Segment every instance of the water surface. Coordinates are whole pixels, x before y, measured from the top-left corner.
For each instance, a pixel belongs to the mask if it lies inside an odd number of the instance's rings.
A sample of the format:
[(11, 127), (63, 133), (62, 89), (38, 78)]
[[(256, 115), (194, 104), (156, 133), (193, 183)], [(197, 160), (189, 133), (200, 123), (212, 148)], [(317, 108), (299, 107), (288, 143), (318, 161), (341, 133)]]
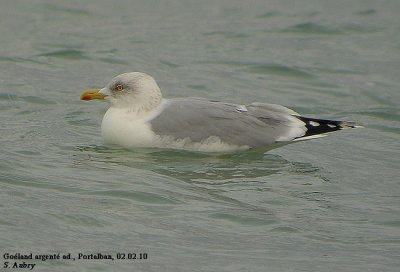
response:
[[(127, 261), (85, 260), (74, 261), (36, 261), (35, 271), (360, 271), (397, 271), (400, 264), (399, 146), (400, 126), (399, 107), (400, 35), (399, 18), (400, 4), (397, 0), (375, 1), (297, 1), (293, 3), (281, 1), (170, 1), (164, 4), (157, 1), (31, 1), (18, 0), (2, 2), (0, 12), (0, 111), (1, 115), (0, 138), (0, 245), (1, 253), (61, 254), (134, 252), (148, 254), (148, 260)], [(79, 95), (86, 88), (101, 87), (118, 73), (143, 70), (155, 77), (166, 97), (198, 96), (238, 103), (263, 102), (283, 104), (307, 116), (361, 121), (365, 129), (343, 131), (318, 140), (294, 144), (262, 154), (245, 153), (224, 157), (166, 150), (127, 150), (103, 144), (100, 134), (101, 119), (108, 103), (79, 101)]]

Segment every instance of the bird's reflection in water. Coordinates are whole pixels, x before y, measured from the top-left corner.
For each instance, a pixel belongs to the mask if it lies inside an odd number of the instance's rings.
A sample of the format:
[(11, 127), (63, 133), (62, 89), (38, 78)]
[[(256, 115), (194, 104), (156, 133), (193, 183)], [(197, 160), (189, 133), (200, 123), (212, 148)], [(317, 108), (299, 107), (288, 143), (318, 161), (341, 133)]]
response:
[(212, 155), (185, 151), (148, 149), (131, 150), (102, 146), (81, 146), (77, 148), (81, 151), (85, 151), (91, 159), (136, 168), (150, 170), (156, 173), (188, 182), (204, 183), (213, 184), (233, 183), (245, 180), (254, 180), (260, 177), (264, 177), (286, 172), (297, 173), (306, 173), (318, 171), (318, 168), (308, 163), (296, 162), (291, 162), (278, 155), (260, 152), (261, 151), (249, 151), (240, 153), (223, 155)]
[[(114, 147), (98, 146), (79, 146), (75, 158), (76, 167), (90, 168), (111, 169), (120, 176), (118, 180), (125, 189), (131, 191), (149, 192), (183, 202), (200, 202), (205, 205), (195, 207), (204, 207), (214, 202), (235, 209), (239, 207), (249, 211), (259, 211), (264, 215), (271, 212), (264, 207), (265, 201), (269, 200), (271, 205), (283, 205), (287, 198), (294, 198), (298, 199), (303, 196), (303, 192), (309, 194), (309, 184), (310, 180), (315, 180), (315, 171), (318, 175), (319, 169), (309, 163), (291, 162), (278, 155), (268, 153), (264, 154), (259, 152), (247, 152), (228, 155), (209, 155), (184, 151), (168, 150), (126, 150)], [(107, 170), (104, 175), (110, 175)], [(136, 179), (139, 174), (140, 179)]]

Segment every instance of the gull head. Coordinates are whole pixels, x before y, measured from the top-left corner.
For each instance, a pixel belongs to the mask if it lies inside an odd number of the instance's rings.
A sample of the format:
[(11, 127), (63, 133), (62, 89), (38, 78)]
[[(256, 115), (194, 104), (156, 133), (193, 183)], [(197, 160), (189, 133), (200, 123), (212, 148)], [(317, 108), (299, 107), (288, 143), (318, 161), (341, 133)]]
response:
[(149, 111), (157, 107), (161, 103), (162, 97), (160, 89), (153, 77), (144, 73), (138, 72), (127, 73), (121, 74), (113, 78), (104, 88), (89, 90), (83, 93), (80, 97), (81, 100), (108, 99), (111, 101), (112, 107), (125, 108), (134, 111)]

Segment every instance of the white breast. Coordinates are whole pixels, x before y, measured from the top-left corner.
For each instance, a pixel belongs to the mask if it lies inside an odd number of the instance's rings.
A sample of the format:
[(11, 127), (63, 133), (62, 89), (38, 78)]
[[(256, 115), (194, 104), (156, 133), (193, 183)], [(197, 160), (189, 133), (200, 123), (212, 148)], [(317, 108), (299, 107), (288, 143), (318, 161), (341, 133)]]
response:
[(150, 125), (145, 121), (149, 120), (142, 116), (138, 116), (137, 114), (130, 112), (125, 109), (110, 107), (103, 118), (101, 129), (103, 138), (106, 143), (119, 145), (125, 147), (152, 147), (156, 137), (152, 131)]

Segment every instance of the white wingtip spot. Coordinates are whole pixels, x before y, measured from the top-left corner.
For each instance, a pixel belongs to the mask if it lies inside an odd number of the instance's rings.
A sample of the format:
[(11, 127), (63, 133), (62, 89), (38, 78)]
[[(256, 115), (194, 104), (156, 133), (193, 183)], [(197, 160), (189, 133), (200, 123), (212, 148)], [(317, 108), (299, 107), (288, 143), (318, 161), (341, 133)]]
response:
[(320, 124), (320, 123), (312, 121), (310, 121), (310, 125), (314, 126), (315, 127), (319, 126)]
[(333, 128), (337, 127), (335, 126), (337, 125), (328, 124), (328, 127)]

